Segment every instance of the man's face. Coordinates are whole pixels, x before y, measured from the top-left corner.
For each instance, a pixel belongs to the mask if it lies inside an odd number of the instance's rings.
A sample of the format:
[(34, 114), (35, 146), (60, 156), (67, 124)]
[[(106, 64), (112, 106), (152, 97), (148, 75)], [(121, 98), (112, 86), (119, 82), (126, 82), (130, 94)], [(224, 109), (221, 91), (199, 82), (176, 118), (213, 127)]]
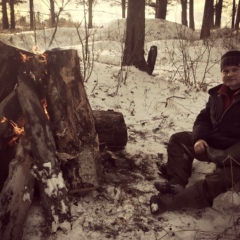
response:
[(222, 69), (222, 71), (223, 83), (227, 86), (232, 90), (236, 90), (236, 89), (240, 88), (240, 67), (236, 66), (228, 66)]

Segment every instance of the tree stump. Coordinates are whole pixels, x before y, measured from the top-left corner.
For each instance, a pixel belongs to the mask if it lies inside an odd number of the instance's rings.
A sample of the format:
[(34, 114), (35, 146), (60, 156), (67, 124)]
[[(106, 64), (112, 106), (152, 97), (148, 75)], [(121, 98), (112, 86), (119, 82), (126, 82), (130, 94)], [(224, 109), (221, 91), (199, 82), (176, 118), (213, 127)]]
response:
[[(0, 42), (0, 50), (4, 53), (0, 58), (2, 64), (0, 74), (0, 84), (2, 84), (0, 94), (0, 143), (1, 165), (3, 160), (2, 156), (6, 156), (7, 160), (3, 165), (5, 169), (11, 160), (8, 177), (1, 175), (0, 180), (0, 238), (6, 240), (20, 240), (22, 236), (22, 227), (26, 218), (33, 196), (35, 179), (38, 184), (42, 204), (45, 211), (47, 225), (54, 233), (59, 228), (67, 232), (71, 227), (71, 219), (68, 194), (94, 189), (101, 185), (101, 160), (99, 148), (99, 137), (101, 142), (107, 145), (125, 147), (127, 140), (127, 130), (122, 114), (108, 111), (105, 117), (104, 112), (96, 112), (94, 116), (85, 91), (80, 72), (79, 58), (76, 50), (66, 50), (56, 49), (37, 55), (7, 46)], [(14, 67), (17, 71), (10, 71)], [(5, 185), (1, 185), (6, 178)]]
[(153, 45), (154, 46), (151, 46), (149, 51), (148, 54), (147, 62), (149, 70), (148, 71), (148, 72), (151, 76), (154, 69), (156, 61), (157, 55), (157, 46)]

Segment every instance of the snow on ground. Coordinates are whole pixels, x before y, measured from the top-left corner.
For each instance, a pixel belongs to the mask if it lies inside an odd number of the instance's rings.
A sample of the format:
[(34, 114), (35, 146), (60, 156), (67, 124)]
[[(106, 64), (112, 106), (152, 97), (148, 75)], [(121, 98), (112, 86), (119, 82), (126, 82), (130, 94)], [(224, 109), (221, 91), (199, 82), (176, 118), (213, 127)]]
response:
[[(153, 186), (154, 180), (162, 180), (159, 175), (156, 163), (166, 161), (166, 144), (171, 134), (180, 131), (190, 130), (197, 114), (204, 107), (208, 98), (207, 91), (197, 90), (199, 82), (204, 82), (207, 89), (214, 85), (221, 83), (219, 61), (221, 54), (226, 51), (228, 47), (220, 45), (221, 39), (216, 40), (216, 45), (209, 47), (204, 46), (202, 41), (196, 40), (196, 34), (171, 22), (151, 19), (146, 21), (147, 34), (145, 47), (147, 52), (151, 45), (156, 45), (158, 49), (158, 56), (153, 77), (132, 67), (124, 68), (123, 75), (127, 74), (126, 83), (119, 81), (119, 76), (123, 28), (123, 20), (115, 21), (102, 28), (96, 29), (94, 46), (95, 58), (94, 68), (91, 77), (85, 84), (86, 89), (90, 103), (93, 109), (107, 110), (112, 109), (123, 113), (128, 130), (128, 144), (123, 151), (112, 152), (111, 162), (104, 162), (103, 183), (101, 188), (84, 196), (71, 196), (72, 230), (66, 234), (60, 231), (55, 234), (48, 234), (42, 211), (37, 201), (33, 204), (24, 229), (24, 240), (49, 240), (110, 239), (147, 239), (152, 240), (159, 239), (170, 240), (181, 239), (187, 240), (198, 239), (239, 239), (239, 211), (240, 197), (236, 192), (230, 191), (220, 196), (216, 199), (212, 208), (208, 208), (203, 210), (168, 212), (158, 216), (152, 216), (149, 209), (149, 199), (156, 191)], [(35, 43), (33, 32), (23, 32), (16, 34), (1, 34), (0, 39), (7, 43), (30, 51)], [(76, 29), (59, 28), (53, 47), (71, 47), (77, 49), (81, 55), (81, 47), (76, 35)], [(191, 72), (190, 79), (191, 83), (186, 86), (183, 81), (183, 59), (181, 53), (183, 49), (190, 55), (193, 62), (197, 61), (197, 68)], [(190, 184), (202, 178), (214, 169), (213, 165), (195, 161), (193, 167), (193, 175), (190, 180)], [(51, 35), (51, 30), (37, 31), (37, 44), (42, 52), (46, 51)], [(198, 83), (193, 83), (195, 78)]]

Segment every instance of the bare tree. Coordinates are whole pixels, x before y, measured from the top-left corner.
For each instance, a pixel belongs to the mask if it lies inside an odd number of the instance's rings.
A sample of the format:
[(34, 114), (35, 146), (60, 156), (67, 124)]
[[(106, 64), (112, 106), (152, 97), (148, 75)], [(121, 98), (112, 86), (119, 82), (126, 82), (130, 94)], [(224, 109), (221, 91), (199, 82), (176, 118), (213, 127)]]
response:
[(126, 0), (122, 0), (122, 18), (125, 18), (126, 16)]
[(181, 0), (182, 13), (181, 14), (182, 25), (188, 26), (187, 15), (187, 0)]
[(7, 0), (2, 0), (2, 21), (3, 29), (8, 29), (9, 27), (9, 23), (7, 11)]
[(54, 0), (50, 0), (50, 8), (51, 22), (51, 27), (55, 27), (56, 25), (56, 20), (55, 9), (55, 5)]
[(217, 0), (216, 4), (215, 5), (215, 22), (214, 26), (217, 28), (220, 28), (221, 24), (221, 19), (223, 4), (223, 0)]
[(95, 0), (88, 0), (89, 9), (88, 10), (88, 27), (90, 30), (93, 26), (93, 21), (92, 23), (93, 15), (93, 1)]
[(30, 29), (34, 29), (34, 5), (33, 0), (29, 0), (29, 4), (30, 16)]
[(200, 39), (204, 39), (210, 36), (210, 32), (211, 26), (209, 23), (211, 22), (211, 20), (213, 12), (212, 13), (213, 7), (213, 0), (205, 0), (204, 12), (203, 17), (202, 26), (201, 30)]
[(232, 13), (232, 19), (231, 28), (234, 29), (235, 18), (236, 12), (236, 2), (237, 1), (233, 0)]
[(126, 35), (125, 44), (122, 63), (123, 66), (130, 66), (132, 65), (143, 71), (149, 72), (148, 71), (148, 67), (146, 61), (144, 57), (144, 51), (145, 29), (145, 0), (129, 0), (128, 3), (128, 11), (127, 18)]
[(190, 0), (189, 3), (189, 27), (194, 30), (195, 30), (194, 14), (194, 0)]
[(238, 4), (237, 13), (235, 25), (235, 29), (238, 30), (239, 30), (240, 15), (240, 0), (238, 2)]
[(156, 12), (155, 17), (160, 19), (164, 19), (164, 20), (166, 19), (167, 11), (168, 0), (156, 0)]
[(9, 0), (10, 15), (10, 27), (11, 29), (15, 29), (15, 5), (14, 7), (15, 3), (15, 0)]

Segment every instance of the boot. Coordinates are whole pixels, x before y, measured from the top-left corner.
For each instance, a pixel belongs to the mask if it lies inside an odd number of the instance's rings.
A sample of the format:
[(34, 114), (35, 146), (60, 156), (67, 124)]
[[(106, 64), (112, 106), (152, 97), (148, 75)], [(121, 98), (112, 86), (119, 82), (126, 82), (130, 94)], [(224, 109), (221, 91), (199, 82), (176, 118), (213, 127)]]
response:
[(207, 154), (209, 159), (218, 166), (220, 167), (223, 166), (227, 166), (231, 165), (240, 166), (240, 142), (238, 142), (226, 150), (223, 150), (215, 149), (211, 147), (207, 147), (206, 150)]
[(151, 197), (150, 202), (150, 210), (152, 214), (159, 214), (163, 213), (167, 211), (172, 211), (179, 210), (183, 208), (186, 208), (201, 209), (206, 207), (210, 207), (212, 204), (212, 199), (208, 199), (208, 197), (205, 190), (204, 189), (204, 180), (203, 180), (185, 189), (178, 194), (173, 195), (169, 195), (169, 193), (166, 197), (166, 194), (160, 195), (155, 195)]

